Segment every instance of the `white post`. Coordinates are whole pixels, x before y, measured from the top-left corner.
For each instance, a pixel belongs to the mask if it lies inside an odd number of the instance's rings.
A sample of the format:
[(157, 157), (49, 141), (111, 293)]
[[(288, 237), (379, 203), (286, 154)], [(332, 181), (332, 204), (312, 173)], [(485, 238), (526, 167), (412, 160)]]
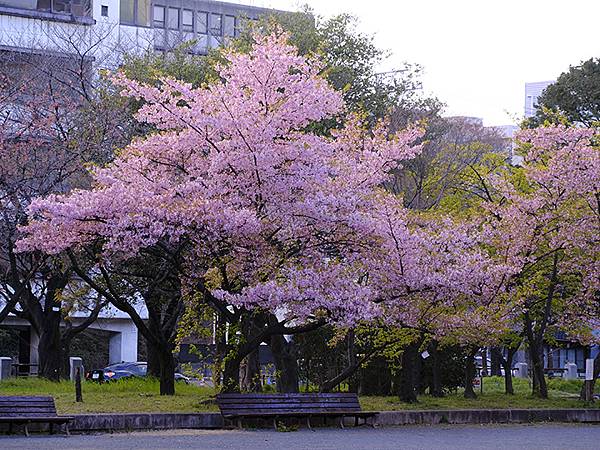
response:
[(80, 370), (81, 376), (83, 379), (84, 375), (84, 371), (82, 359), (81, 357), (71, 357), (69, 358), (70, 376), (70, 380), (72, 381), (76, 380), (75, 379), (78, 367)]
[(566, 370), (563, 377), (566, 379), (577, 379), (578, 377), (578, 368), (576, 364), (572, 363), (568, 363), (564, 365)]
[(515, 368), (517, 369), (516, 377), (519, 378), (528, 378), (528, 364), (523, 362), (515, 364)]
[(9, 357), (0, 357), (0, 381), (5, 380), (11, 377), (12, 361), (13, 360)]
[(594, 373), (594, 359), (589, 358), (586, 359), (586, 363), (585, 384), (584, 397), (586, 401), (593, 401), (593, 395)]

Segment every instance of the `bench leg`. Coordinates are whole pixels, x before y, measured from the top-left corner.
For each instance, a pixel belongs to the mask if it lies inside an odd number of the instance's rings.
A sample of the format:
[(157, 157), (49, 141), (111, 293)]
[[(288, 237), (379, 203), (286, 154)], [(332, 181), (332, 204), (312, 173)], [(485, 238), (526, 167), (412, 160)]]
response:
[(358, 427), (359, 425), (359, 417), (357, 416), (355, 416), (355, 427)]
[(69, 422), (65, 423), (65, 431), (67, 436), (70, 436), (69, 423), (67, 423)]
[(277, 419), (275, 418), (273, 418), (273, 426), (276, 431), (277, 431), (278, 427), (277, 429)]
[(54, 425), (51, 421), (49, 424), (49, 433), (50, 435), (54, 434)]
[(307, 419), (307, 426), (309, 430), (314, 431), (311, 426), (310, 420), (310, 416), (307, 416), (306, 421)]
[(26, 422), (24, 426), (24, 431), (26, 436), (29, 437), (28, 425)]
[(237, 426), (239, 429), (243, 429), (242, 424), (241, 418), (238, 418), (237, 421)]
[(340, 419), (340, 428), (344, 429), (345, 428), (344, 425), (344, 416), (341, 416)]

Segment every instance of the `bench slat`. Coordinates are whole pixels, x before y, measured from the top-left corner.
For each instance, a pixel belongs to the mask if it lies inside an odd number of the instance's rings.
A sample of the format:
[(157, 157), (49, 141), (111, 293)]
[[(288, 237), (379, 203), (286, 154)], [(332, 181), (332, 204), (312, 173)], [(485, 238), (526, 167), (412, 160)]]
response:
[(269, 398), (303, 398), (312, 396), (322, 398), (357, 398), (357, 393), (285, 393), (263, 394), (250, 393), (246, 394), (236, 393), (222, 393), (217, 395), (217, 399), (234, 398), (243, 398), (241, 399), (252, 398), (260, 399)]
[(222, 405), (221, 409), (236, 410), (242, 411), (248, 409), (320, 409), (324, 410), (331, 409), (340, 410), (338, 409), (355, 410), (360, 411), (360, 405), (348, 406), (340, 405), (338, 404), (324, 405), (317, 403), (304, 404), (300, 405), (289, 404), (283, 405), (267, 405), (258, 403), (254, 403), (250, 405)]
[(365, 414), (361, 411), (337, 410), (330, 410), (326, 411), (318, 410), (307, 410), (289, 409), (271, 410), (255, 409), (257, 410), (235, 411), (222, 410), (222, 416), (229, 417), (239, 416), (243, 417), (258, 416), (305, 416), (307, 415), (312, 416), (325, 416), (323, 415), (340, 416), (348, 415), (352, 416)]
[(251, 404), (258, 403), (262, 404), (277, 403), (283, 404), (290, 403), (314, 403), (316, 402), (326, 404), (336, 403), (337, 404), (358, 404), (358, 400), (349, 398), (345, 399), (321, 399), (317, 397), (310, 397), (303, 399), (292, 398), (284, 399), (273, 399), (269, 398), (263, 399), (218, 399), (219, 404)]

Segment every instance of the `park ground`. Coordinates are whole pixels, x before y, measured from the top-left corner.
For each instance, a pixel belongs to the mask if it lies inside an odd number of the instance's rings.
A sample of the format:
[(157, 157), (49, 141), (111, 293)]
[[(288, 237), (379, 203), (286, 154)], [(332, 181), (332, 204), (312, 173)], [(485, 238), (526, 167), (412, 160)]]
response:
[[(175, 396), (160, 396), (158, 381), (147, 379), (135, 379), (103, 384), (83, 382), (83, 403), (76, 403), (73, 383), (66, 381), (55, 383), (35, 378), (23, 378), (0, 382), (0, 395), (48, 395), (54, 397), (59, 414), (141, 412), (218, 412), (214, 399), (216, 393), (213, 388), (191, 384), (177, 383)], [(474, 400), (464, 399), (460, 389), (441, 398), (435, 398), (425, 395), (419, 397), (419, 402), (414, 404), (406, 404), (399, 401), (398, 397), (361, 396), (360, 400), (363, 410), (382, 411), (416, 409), (491, 409), (514, 408), (567, 408), (600, 407), (600, 401), (589, 405), (577, 399), (582, 382), (577, 380), (549, 379), (549, 400), (543, 400), (529, 396), (531, 389), (528, 380), (514, 379), (515, 395), (504, 395), (503, 379), (498, 377), (483, 378), (483, 393), (478, 392), (478, 398)]]
[(29, 438), (21, 437), (0, 437), (0, 448), (5, 449), (38, 449), (51, 450), (68, 448), (92, 450), (120, 450), (143, 449), (152, 450), (237, 449), (252, 450), (256, 449), (317, 450), (407, 449), (483, 450), (488, 449), (503, 449), (586, 450), (597, 449), (600, 441), (600, 426), (592, 425), (538, 424), (534, 425), (442, 426), (410, 426), (387, 428), (320, 429), (314, 432), (303, 430), (292, 432), (282, 432), (262, 430), (222, 431), (187, 430), (116, 434), (60, 436), (37, 435)]

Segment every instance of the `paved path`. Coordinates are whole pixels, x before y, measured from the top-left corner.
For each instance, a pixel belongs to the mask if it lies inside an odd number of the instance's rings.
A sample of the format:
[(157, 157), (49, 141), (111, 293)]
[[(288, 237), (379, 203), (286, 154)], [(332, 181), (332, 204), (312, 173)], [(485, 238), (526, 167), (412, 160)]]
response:
[(0, 436), (0, 449), (89, 450), (126, 450), (223, 449), (264, 450), (268, 449), (291, 450), (309, 449), (313, 450), (406, 449), (446, 449), (450, 450), (485, 449), (529, 450), (544, 449), (600, 449), (600, 425), (584, 425), (540, 424), (534, 425), (465, 426), (410, 426), (374, 429), (363, 428), (351, 429), (318, 429), (314, 432), (303, 430), (295, 432), (255, 431), (211, 431), (189, 430), (146, 432), (123, 434), (76, 435), (69, 437), (36, 435), (29, 438), (13, 436)]

